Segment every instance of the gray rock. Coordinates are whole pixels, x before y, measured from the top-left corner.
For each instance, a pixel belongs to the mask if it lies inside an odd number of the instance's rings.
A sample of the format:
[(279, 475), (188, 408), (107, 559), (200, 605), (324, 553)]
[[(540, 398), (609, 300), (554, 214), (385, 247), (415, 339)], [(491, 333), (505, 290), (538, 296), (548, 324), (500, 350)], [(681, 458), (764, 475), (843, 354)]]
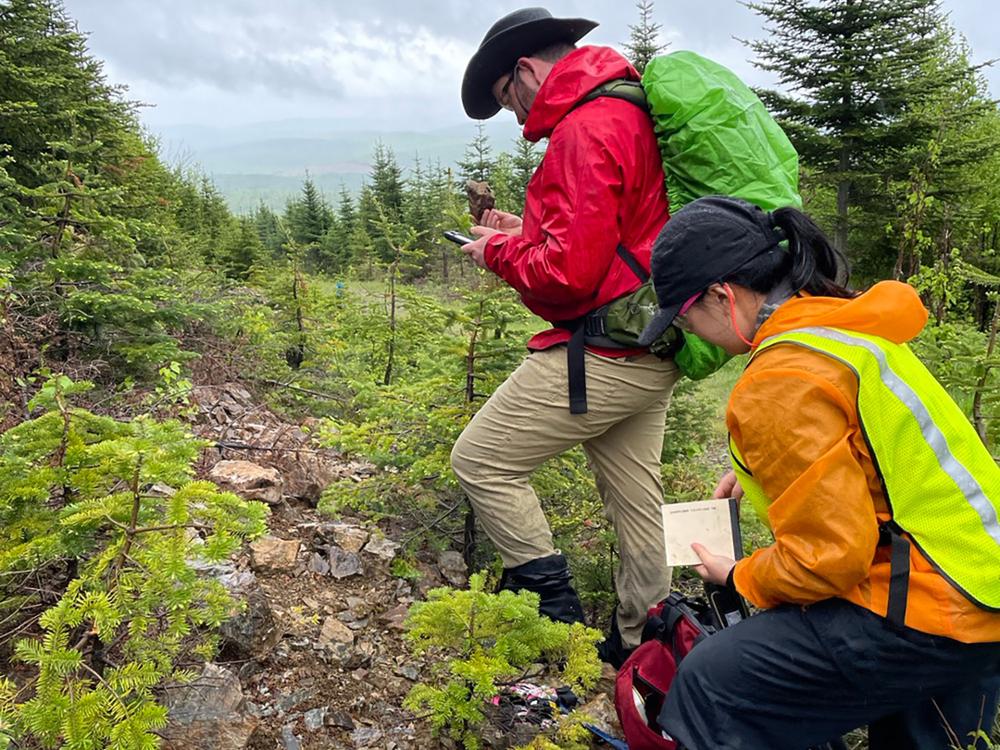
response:
[(324, 557), (319, 552), (314, 552), (310, 558), (308, 569), (313, 572), (323, 575), (330, 573), (330, 565)]
[(239, 656), (257, 659), (263, 658), (270, 654), (281, 638), (282, 634), (266, 596), (260, 588), (257, 587), (246, 595), (246, 606), (221, 625), (220, 632), (224, 642), (235, 650)]
[(278, 708), (273, 704), (269, 704), (261, 706), (256, 704), (248, 703), (248, 709), (250, 713), (258, 718), (267, 718), (278, 713)]
[(346, 669), (355, 670), (359, 670), (370, 665), (376, 652), (375, 646), (369, 641), (362, 640), (357, 643), (355, 648), (349, 653), (345, 659), (341, 659), (341, 665)]
[(349, 730), (355, 730), (355, 725), (351, 715), (345, 711), (339, 710), (331, 710), (326, 714), (325, 721), (326, 725)]
[(280, 699), (277, 704), (279, 709), (284, 712), (291, 710), (296, 706), (302, 703), (313, 699), (317, 694), (317, 690), (312, 687), (304, 687), (285, 696)]
[(284, 486), (284, 482), (279, 471), (271, 467), (264, 467), (247, 461), (237, 460), (224, 460), (217, 463), (209, 473), (209, 478), (223, 489), (232, 492), (250, 500), (259, 500), (272, 505), (280, 502)]
[(245, 596), (257, 587), (257, 579), (253, 572), (249, 570), (237, 570), (232, 565), (228, 565), (226, 569), (222, 571), (216, 576), (220, 583), (232, 594), (238, 596)]
[(412, 665), (404, 665), (399, 667), (395, 670), (396, 674), (402, 676), (411, 681), (415, 682), (419, 680), (421, 674), (419, 669)]
[(348, 596), (346, 600), (349, 609), (354, 615), (356, 619), (368, 616), (371, 612), (373, 608), (373, 603), (369, 599), (353, 596)]
[(215, 750), (244, 750), (259, 722), (248, 710), (238, 679), (232, 672), (209, 662), (203, 666), (201, 675), (189, 684), (174, 685), (165, 691), (164, 703), (169, 713), (168, 724), (162, 731), (164, 747), (169, 750), (199, 750), (206, 747)]
[(409, 611), (409, 605), (405, 604), (400, 604), (395, 607), (381, 614), (379, 618), (386, 626), (394, 630), (401, 631), (405, 630), (405, 621)]
[(304, 713), (304, 722), (305, 728), (309, 731), (316, 731), (324, 726), (326, 715), (328, 711), (328, 707), (321, 707), (312, 709)]
[(286, 725), (282, 727), (280, 737), (283, 749), (286, 750), (301, 750), (302, 746), (298, 736), (294, 734), (293, 725)]
[(375, 727), (360, 727), (351, 732), (351, 739), (355, 746), (360, 748), (369, 747), (381, 740), (382, 736), (381, 730)]
[(621, 729), (614, 704), (606, 693), (599, 693), (596, 697), (578, 709), (580, 714), (588, 716), (592, 724), (613, 735), (621, 735)]
[(318, 643), (323, 646), (338, 643), (354, 644), (354, 635), (352, 631), (335, 616), (330, 616), (325, 619), (319, 633), (318, 639)]
[(400, 548), (399, 544), (388, 539), (384, 538), (373, 538), (363, 547), (363, 551), (386, 561), (392, 561), (396, 556)]
[(332, 530), (333, 539), (337, 545), (350, 552), (359, 553), (369, 539), (369, 532), (363, 528), (346, 524), (335, 524)]
[(448, 583), (457, 588), (464, 588), (468, 580), (468, 570), (464, 560), (461, 554), (452, 550), (447, 550), (441, 552), (438, 556), (438, 568), (442, 575)]
[(363, 567), (359, 556), (355, 553), (347, 551), (335, 545), (331, 545), (328, 549), (328, 558), (331, 570), (331, 575), (337, 579), (341, 579), (355, 575), (360, 575), (363, 571)]
[(292, 648), (286, 641), (280, 641), (270, 656), (269, 661), (277, 665), (281, 665), (289, 661), (292, 656)]

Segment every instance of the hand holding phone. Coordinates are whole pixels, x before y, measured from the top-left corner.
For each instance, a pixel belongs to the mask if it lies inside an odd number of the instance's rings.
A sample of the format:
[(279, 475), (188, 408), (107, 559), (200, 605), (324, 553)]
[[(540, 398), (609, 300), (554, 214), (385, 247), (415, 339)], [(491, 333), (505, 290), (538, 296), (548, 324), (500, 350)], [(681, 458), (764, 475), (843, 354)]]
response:
[(456, 230), (448, 230), (443, 232), (443, 236), (450, 241), (460, 245), (468, 244), (474, 242), (474, 238), (468, 236)]

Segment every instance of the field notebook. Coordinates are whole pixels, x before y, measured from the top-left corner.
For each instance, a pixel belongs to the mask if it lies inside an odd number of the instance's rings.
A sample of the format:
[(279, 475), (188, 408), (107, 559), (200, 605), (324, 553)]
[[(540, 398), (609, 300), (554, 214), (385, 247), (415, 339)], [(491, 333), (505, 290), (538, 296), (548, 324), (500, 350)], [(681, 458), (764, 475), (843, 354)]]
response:
[(731, 556), (738, 561), (742, 556), (742, 540), (739, 526), (738, 501), (733, 498), (723, 498), (661, 505), (667, 565), (672, 566), (700, 565), (700, 561), (691, 547), (691, 543), (701, 543), (714, 554)]

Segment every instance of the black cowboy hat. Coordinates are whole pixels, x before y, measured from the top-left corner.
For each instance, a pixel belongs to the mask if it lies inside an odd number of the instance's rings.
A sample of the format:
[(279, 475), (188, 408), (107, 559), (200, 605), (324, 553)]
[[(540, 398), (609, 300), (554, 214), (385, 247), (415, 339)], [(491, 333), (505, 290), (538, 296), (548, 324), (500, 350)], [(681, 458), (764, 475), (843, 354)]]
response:
[(519, 58), (558, 42), (574, 43), (597, 26), (597, 22), (579, 18), (571, 19), (554, 18), (547, 9), (534, 7), (515, 11), (501, 18), (489, 29), (479, 47), (466, 68), (462, 85), (462, 102), (467, 115), (474, 119), (488, 119), (501, 110), (491, 91), (492, 86), (501, 75), (511, 71)]

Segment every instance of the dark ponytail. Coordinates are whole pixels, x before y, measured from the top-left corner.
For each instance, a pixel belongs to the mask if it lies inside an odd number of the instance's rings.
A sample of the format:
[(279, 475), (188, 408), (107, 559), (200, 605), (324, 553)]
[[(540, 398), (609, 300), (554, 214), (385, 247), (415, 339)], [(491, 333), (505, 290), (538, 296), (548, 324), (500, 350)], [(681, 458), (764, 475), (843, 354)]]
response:
[(849, 265), (843, 253), (834, 247), (819, 227), (807, 215), (795, 208), (788, 207), (774, 210), (771, 215), (775, 227), (783, 232), (788, 242), (788, 251), (791, 258), (791, 272), (789, 278), (793, 289), (820, 296), (851, 298), (857, 295), (848, 289)]
[(812, 295), (842, 298), (853, 298), (858, 294), (848, 288), (849, 266), (844, 254), (834, 247), (819, 227), (804, 212), (792, 207), (785, 207), (768, 214), (768, 222), (787, 240), (777, 250), (759, 255), (726, 279), (766, 295), (784, 281), (793, 292), (804, 291)]

